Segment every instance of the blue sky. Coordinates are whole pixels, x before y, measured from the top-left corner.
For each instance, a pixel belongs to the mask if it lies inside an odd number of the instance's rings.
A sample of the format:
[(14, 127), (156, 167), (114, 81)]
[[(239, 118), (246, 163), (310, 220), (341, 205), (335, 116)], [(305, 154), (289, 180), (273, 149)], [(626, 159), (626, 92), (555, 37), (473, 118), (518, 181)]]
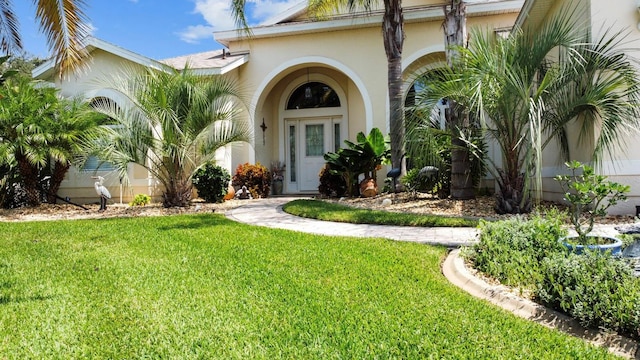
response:
[[(231, 0), (87, 0), (87, 10), (92, 34), (96, 37), (153, 59), (162, 59), (221, 48), (221, 45), (215, 42), (212, 35), (213, 31), (229, 30), (235, 27), (228, 9)], [(49, 57), (45, 39), (40, 33), (35, 22), (35, 10), (31, 0), (13, 0), (13, 8), (19, 19), (24, 48), (29, 54), (41, 57)], [(247, 9), (251, 24), (257, 24), (297, 4), (300, 0), (249, 0)]]

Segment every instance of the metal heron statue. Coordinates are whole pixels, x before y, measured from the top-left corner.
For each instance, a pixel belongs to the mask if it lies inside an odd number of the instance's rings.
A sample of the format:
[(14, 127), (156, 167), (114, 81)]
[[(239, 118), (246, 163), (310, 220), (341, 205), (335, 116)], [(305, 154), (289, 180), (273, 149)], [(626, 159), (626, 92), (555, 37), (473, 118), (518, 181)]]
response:
[[(401, 172), (401, 168), (393, 168), (387, 173), (387, 177), (388, 177), (392, 178), (393, 182), (393, 193), (397, 193), (398, 192), (397, 185), (397, 180), (399, 176), (400, 178)], [(401, 156), (400, 160), (401, 164), (406, 155), (406, 153)]]
[(99, 180), (95, 182), (94, 185), (96, 192), (100, 197), (100, 207), (99, 211), (103, 211), (107, 209), (106, 208), (107, 200), (111, 198), (111, 195), (107, 188), (103, 185), (104, 178), (101, 176), (94, 176), (93, 179)]

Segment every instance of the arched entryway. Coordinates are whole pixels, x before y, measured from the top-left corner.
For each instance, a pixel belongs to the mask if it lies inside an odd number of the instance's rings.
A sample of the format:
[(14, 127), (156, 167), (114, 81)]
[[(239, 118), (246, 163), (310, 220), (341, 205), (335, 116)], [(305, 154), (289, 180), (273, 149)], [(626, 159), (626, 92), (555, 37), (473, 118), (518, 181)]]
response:
[(317, 192), (319, 183), (319, 173), (325, 163), (324, 154), (330, 151), (336, 151), (348, 137), (348, 120), (347, 99), (345, 91), (335, 79), (328, 75), (309, 71), (306, 75), (300, 76), (289, 83), (283, 92), (280, 102), (280, 123), (283, 130), (284, 152), (283, 156), (286, 166), (284, 189), (286, 193), (294, 193)]

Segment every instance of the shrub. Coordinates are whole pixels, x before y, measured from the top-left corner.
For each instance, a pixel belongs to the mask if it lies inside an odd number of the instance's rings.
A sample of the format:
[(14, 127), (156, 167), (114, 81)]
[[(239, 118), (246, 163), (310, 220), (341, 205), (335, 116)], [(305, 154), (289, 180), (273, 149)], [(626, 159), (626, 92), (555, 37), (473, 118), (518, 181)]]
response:
[(493, 222), (480, 221), (479, 227), (480, 233), (479, 243), (475, 244), (467, 255), (477, 269), (497, 279), (507, 285), (533, 288), (543, 276), (540, 264), (544, 258), (556, 253), (561, 253), (567, 251), (557, 239), (566, 235), (566, 231), (562, 229), (562, 214), (557, 211), (551, 211), (543, 217), (541, 214), (534, 214), (529, 221), (521, 217), (515, 217), (508, 220)]
[(412, 192), (415, 197), (416, 192), (433, 192), (437, 187), (439, 179), (439, 170), (435, 167), (426, 167), (423, 169), (428, 169), (435, 170), (435, 173), (431, 174), (426, 172), (421, 169), (414, 168), (408, 171), (401, 179), (402, 183), (408, 191)]
[(144, 206), (150, 203), (152, 198), (148, 195), (144, 194), (137, 194), (134, 198), (129, 204), (129, 206)]
[(375, 174), (380, 168), (383, 163), (388, 163), (390, 159), (390, 148), (388, 142), (383, 136), (381, 131), (377, 128), (372, 128), (368, 136), (361, 132), (357, 134), (357, 144), (347, 140), (343, 142), (349, 147), (345, 148), (341, 148), (336, 152), (327, 152), (324, 156), (330, 171), (334, 174), (341, 175), (345, 181), (348, 196), (355, 196), (358, 192), (358, 178), (360, 174), (364, 174), (365, 178), (375, 178)]
[(637, 338), (640, 334), (640, 280), (634, 277), (630, 265), (623, 260), (613, 257), (609, 253), (589, 252), (580, 255), (572, 254), (559, 254), (543, 260), (542, 265), (544, 277), (539, 283), (536, 290), (536, 297), (545, 305), (565, 312), (579, 321), (583, 326), (595, 328), (599, 327), (620, 332)]
[[(408, 167), (420, 169), (426, 166), (433, 166), (439, 169), (435, 183), (433, 187), (429, 186), (429, 191), (433, 191), (439, 198), (445, 198), (450, 195), (451, 179), (451, 150), (454, 146), (452, 142), (452, 131), (441, 129), (439, 121), (432, 122), (431, 111), (426, 113), (409, 109), (406, 120), (406, 146)], [(468, 158), (470, 165), (470, 174), (474, 188), (478, 188), (487, 170), (485, 156), (488, 152), (488, 147), (479, 123), (475, 120), (462, 136), (467, 144)]]
[(318, 190), (320, 194), (326, 197), (342, 197), (346, 193), (347, 187), (345, 180), (341, 175), (337, 174), (331, 172), (329, 167), (326, 163), (325, 165), (321, 170), (319, 176), (319, 183)]
[(192, 179), (192, 182), (197, 191), (199, 196), (207, 202), (214, 203), (221, 202), (226, 194), (231, 177), (227, 170), (212, 163), (207, 163), (196, 171)]
[(268, 169), (259, 163), (252, 165), (248, 163), (238, 165), (232, 181), (233, 186), (238, 187), (246, 186), (254, 199), (267, 197), (270, 191), (271, 175)]

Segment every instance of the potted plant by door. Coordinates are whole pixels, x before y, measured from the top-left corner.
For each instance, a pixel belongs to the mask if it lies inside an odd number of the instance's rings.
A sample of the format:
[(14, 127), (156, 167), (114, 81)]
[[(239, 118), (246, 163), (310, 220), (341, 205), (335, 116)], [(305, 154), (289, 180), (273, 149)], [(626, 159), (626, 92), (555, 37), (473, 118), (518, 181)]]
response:
[(283, 190), (283, 185), (285, 168), (285, 164), (279, 161), (275, 161), (271, 163), (272, 183), (272, 191), (273, 195), (281, 195)]
[(554, 178), (562, 186), (565, 201), (569, 202), (570, 220), (578, 236), (570, 236), (561, 240), (571, 250), (579, 254), (587, 248), (603, 252), (610, 251), (614, 255), (621, 254), (622, 241), (616, 238), (595, 235), (591, 234), (596, 218), (606, 216), (608, 209), (621, 201), (626, 201), (626, 195), (630, 190), (630, 186), (609, 181), (606, 176), (596, 174), (593, 168), (577, 161), (573, 161), (566, 164), (571, 173), (567, 175), (558, 175)]

